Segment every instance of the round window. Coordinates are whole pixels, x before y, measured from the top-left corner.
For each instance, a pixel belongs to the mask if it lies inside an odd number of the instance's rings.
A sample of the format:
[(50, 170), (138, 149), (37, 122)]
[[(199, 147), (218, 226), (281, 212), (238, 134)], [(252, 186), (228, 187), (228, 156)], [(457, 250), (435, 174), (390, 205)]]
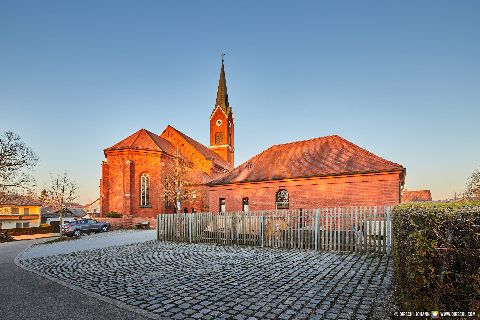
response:
[(220, 119), (219, 118), (216, 122), (216, 125), (219, 126), (222, 124), (222, 120)]

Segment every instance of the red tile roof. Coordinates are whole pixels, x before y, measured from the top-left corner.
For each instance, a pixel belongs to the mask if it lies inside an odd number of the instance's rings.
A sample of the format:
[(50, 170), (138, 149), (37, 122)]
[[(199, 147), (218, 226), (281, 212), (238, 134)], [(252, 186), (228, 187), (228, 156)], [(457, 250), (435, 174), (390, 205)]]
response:
[(141, 129), (126, 138), (112, 146), (103, 151), (130, 149), (137, 149), (157, 151), (173, 154), (174, 148), (171, 143), (163, 138), (145, 129)]
[(218, 185), (231, 183), (286, 179), (291, 178), (302, 178), (363, 173), (396, 171), (405, 170), (403, 166), (384, 159), (336, 135), (283, 144), (273, 146), (255, 156), (224, 176), (211, 182), (210, 185)]
[(415, 202), (425, 202), (432, 201), (431, 191), (429, 190), (425, 190), (409, 191), (405, 190), (402, 194), (401, 201), (402, 203)]
[[(104, 150), (104, 152), (115, 150), (134, 149), (164, 152), (171, 155), (174, 155), (175, 147), (171, 142), (160, 136), (154, 133), (144, 129), (141, 129), (133, 134), (112, 146)], [(225, 161), (216, 153), (197, 141), (171, 126), (168, 126), (176, 132), (189, 144), (198, 151), (201, 155), (207, 159), (211, 159), (216, 164), (225, 169), (231, 169), (230, 165)]]
[(33, 198), (25, 196), (0, 193), (0, 205), (4, 205), (25, 206), (41, 206), (42, 204), (41, 202)]
[(199, 142), (193, 139), (187, 135), (180, 131), (169, 125), (170, 129), (171, 128), (175, 131), (188, 143), (200, 153), (203, 157), (207, 159), (211, 159), (217, 164), (223, 168), (226, 169), (231, 169), (231, 166), (219, 155), (218, 154)]

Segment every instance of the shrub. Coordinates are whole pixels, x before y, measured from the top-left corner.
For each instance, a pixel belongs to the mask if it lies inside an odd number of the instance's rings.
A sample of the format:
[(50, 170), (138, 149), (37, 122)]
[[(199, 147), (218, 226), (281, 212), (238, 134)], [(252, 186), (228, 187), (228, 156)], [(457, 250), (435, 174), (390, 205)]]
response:
[(111, 218), (121, 218), (122, 216), (122, 214), (117, 212), (110, 212), (106, 214), (106, 217)]
[(445, 203), (403, 204), (395, 207), (392, 216), (392, 232), (395, 278), (399, 304), (401, 309), (408, 310), (428, 311), (435, 310), (480, 310), (480, 202), (459, 202), (455, 203)]

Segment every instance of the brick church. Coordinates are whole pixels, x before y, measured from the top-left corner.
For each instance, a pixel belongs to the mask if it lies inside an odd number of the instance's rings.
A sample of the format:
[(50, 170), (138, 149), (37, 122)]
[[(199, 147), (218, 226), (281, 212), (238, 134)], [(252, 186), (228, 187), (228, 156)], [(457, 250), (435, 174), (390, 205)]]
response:
[[(101, 215), (111, 212), (143, 217), (153, 217), (160, 213), (171, 213), (179, 210), (191, 212), (249, 211), (259, 210), (313, 208), (325, 206), (355, 206), (392, 205), (400, 203), (400, 193), (405, 181), (405, 167), (384, 159), (338, 136), (330, 136), (272, 146), (236, 168), (234, 166), (234, 115), (228, 99), (224, 63), (222, 59), (216, 102), (210, 117), (210, 143), (208, 147), (169, 125), (159, 134), (142, 129), (103, 151), (106, 158), (102, 163), (102, 176), (100, 183)], [(170, 197), (171, 184), (180, 184), (181, 179), (188, 182), (188, 191), (178, 197)], [(188, 175), (172, 182), (170, 178), (179, 172), (179, 160), (188, 170)]]

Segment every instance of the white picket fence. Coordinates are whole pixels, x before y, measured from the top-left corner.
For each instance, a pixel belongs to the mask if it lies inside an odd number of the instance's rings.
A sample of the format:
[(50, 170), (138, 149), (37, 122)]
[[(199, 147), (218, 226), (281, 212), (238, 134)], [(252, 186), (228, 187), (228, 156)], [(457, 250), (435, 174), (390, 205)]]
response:
[(337, 207), (306, 210), (283, 210), (248, 212), (207, 213), (188, 213), (160, 214), (157, 218), (157, 240), (197, 243), (214, 243), (230, 245), (245, 245), (280, 248), (289, 248), (344, 252), (368, 252), (383, 253), (389, 255), (391, 250), (391, 207)]

